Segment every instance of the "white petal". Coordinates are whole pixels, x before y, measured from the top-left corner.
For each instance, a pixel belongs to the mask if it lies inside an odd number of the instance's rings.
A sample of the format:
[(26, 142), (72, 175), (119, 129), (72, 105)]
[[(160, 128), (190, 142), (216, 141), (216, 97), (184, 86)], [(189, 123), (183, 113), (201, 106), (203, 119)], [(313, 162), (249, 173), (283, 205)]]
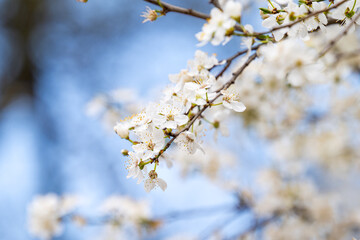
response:
[(145, 151), (147, 149), (145, 149), (143, 144), (137, 144), (132, 146), (133, 150), (137, 153), (141, 153)]
[(147, 179), (146, 181), (145, 179), (144, 186), (145, 191), (149, 193), (155, 186), (155, 184), (153, 180), (149, 179)]
[(262, 25), (263, 27), (271, 29), (272, 28), (277, 24), (275, 19), (274, 17), (270, 17), (266, 19), (262, 22)]
[(177, 123), (174, 121), (168, 121), (165, 123), (160, 127), (165, 128), (175, 129), (177, 127)]
[(158, 183), (157, 181), (159, 187), (164, 191), (167, 189), (167, 184), (163, 179), (159, 178), (157, 179)]
[(242, 112), (246, 110), (246, 107), (242, 102), (232, 101), (231, 104), (234, 111), (238, 112)]
[(175, 120), (180, 126), (185, 124), (187, 123), (189, 119), (188, 116), (184, 115), (177, 115), (176, 117), (175, 115)]
[(232, 105), (228, 102), (226, 101), (221, 102), (223, 103), (223, 106), (227, 108), (232, 110), (233, 109)]
[(283, 28), (285, 29), (281, 29), (274, 31), (273, 32), (274, 37), (276, 41), (280, 41), (284, 36), (287, 32), (288, 30), (288, 28)]

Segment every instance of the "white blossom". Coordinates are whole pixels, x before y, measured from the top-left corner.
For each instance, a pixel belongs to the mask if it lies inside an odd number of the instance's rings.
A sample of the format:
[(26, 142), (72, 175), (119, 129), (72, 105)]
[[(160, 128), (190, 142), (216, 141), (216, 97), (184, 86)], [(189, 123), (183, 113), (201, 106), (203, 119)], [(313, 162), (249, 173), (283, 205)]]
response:
[(168, 103), (160, 103), (158, 107), (159, 108), (156, 108), (152, 115), (153, 115), (152, 119), (154, 124), (162, 129), (162, 128), (166, 128), (175, 129), (179, 126), (186, 124), (188, 121), (188, 116), (184, 115), (185, 113), (185, 109), (181, 102), (177, 101), (172, 101)]
[(242, 112), (246, 110), (246, 109), (245, 105), (241, 102), (240, 101), (240, 97), (235, 87), (231, 86), (230, 88), (221, 91), (222, 96), (222, 100), (223, 106), (229, 109), (231, 109), (237, 112)]
[(289, 39), (273, 45), (269, 45), (260, 49), (260, 54), (265, 58), (259, 73), (266, 79), (286, 79), (293, 86), (297, 87), (302, 86), (306, 83), (320, 83), (326, 81), (326, 76), (323, 70), (324, 66), (320, 61), (316, 62), (317, 53), (315, 50), (308, 47), (298, 40), (294, 39)]
[(189, 60), (188, 62), (188, 66), (190, 70), (189, 72), (192, 74), (202, 74), (204, 71), (206, 75), (207, 74), (209, 69), (218, 64), (218, 60), (217, 60), (215, 55), (208, 56), (208, 54), (202, 51), (198, 50), (197, 49), (195, 53), (195, 57), (193, 60)]
[(157, 173), (153, 170), (149, 172), (149, 178), (145, 180), (144, 185), (145, 190), (146, 192), (150, 192), (152, 190), (156, 187), (158, 186), (164, 191), (165, 191), (167, 187), (167, 183), (161, 178), (159, 178)]
[(229, 0), (224, 7), (224, 12), (217, 8), (213, 8), (210, 13), (210, 17), (209, 22), (203, 25), (202, 32), (196, 34), (197, 39), (202, 43), (198, 44), (201, 46), (207, 44), (205, 43), (210, 42), (214, 45), (218, 45), (223, 42), (224, 45), (230, 38), (230, 36), (236, 24), (236, 20), (240, 20), (241, 12), (242, 7), (240, 3)]
[[(357, 11), (360, 6), (360, 1), (356, 0), (351, 0), (349, 1), (348, 1), (331, 11), (331, 17), (332, 17), (342, 22), (344, 26), (345, 27), (352, 22), (353, 18), (356, 14)], [(355, 25), (352, 25), (351, 29), (350, 27), (350, 32), (354, 32), (355, 30)], [(356, 24), (360, 25), (360, 18), (356, 19)], [(335, 0), (335, 4), (336, 4), (342, 1), (339, 0)]]
[[(307, 27), (307, 31), (311, 31), (315, 30), (320, 27), (323, 30), (327, 29), (325, 27), (328, 23), (328, 21), (326, 15), (323, 13), (321, 13), (313, 17), (306, 19), (305, 22), (304, 22)], [(312, 2), (311, 7), (307, 8), (312, 12), (317, 12), (326, 9), (327, 7), (326, 3), (322, 2)]]
[(176, 83), (176, 85), (174, 89), (173, 93), (177, 93), (182, 90), (185, 83), (188, 82), (192, 82), (193, 80), (193, 76), (191, 75), (190, 74), (188, 70), (181, 70), (180, 73), (176, 74), (170, 74), (169, 76), (169, 80), (174, 83)]
[(186, 151), (191, 154), (194, 154), (199, 148), (202, 152), (203, 151), (201, 147), (197, 141), (195, 134), (189, 131), (184, 131), (186, 132), (182, 132), (174, 141), (180, 148)]
[[(289, 24), (305, 16), (308, 11), (305, 5), (304, 4), (298, 5), (293, 2), (289, 2), (287, 6), (283, 9), (288, 13), (285, 19), (283, 24)], [(290, 27), (287, 33), (290, 37), (299, 37), (303, 39), (307, 39), (308, 37), (308, 31), (306, 26), (304, 22), (300, 22)]]
[(184, 87), (184, 93), (187, 98), (191, 103), (202, 106), (206, 104), (208, 100), (210, 100), (216, 95), (213, 93), (209, 93), (206, 88), (202, 87), (203, 86), (196, 83), (190, 82), (192, 83), (186, 83)]
[[(144, 174), (142, 170), (139, 165), (140, 163), (143, 159), (140, 153), (129, 152), (128, 155), (129, 155), (129, 159), (127, 167), (128, 173), (127, 178), (131, 178), (131, 177), (136, 179), (136, 178), (138, 179), (137, 184), (141, 183), (144, 178)], [(144, 171), (146, 172), (146, 167), (145, 165)]]
[(231, 18), (236, 19), (234, 20), (240, 19), (242, 11), (242, 6), (240, 2), (237, 2), (230, 0), (228, 1), (227, 1), (223, 8), (224, 14), (231, 17)]
[[(264, 19), (262, 23), (262, 26), (266, 28), (271, 29), (275, 28), (281, 25), (284, 21), (287, 16), (287, 13), (278, 11), (280, 12), (268, 15), (266, 16), (268, 17)], [(273, 34), (276, 41), (280, 41), (282, 39), (289, 29), (290, 28), (283, 28), (281, 29), (280, 29), (273, 31)], [(276, 9), (278, 10), (282, 10), (282, 8), (277, 4), (273, 2), (271, 6), (271, 4), (268, 4), (268, 8), (270, 12), (272, 12)]]
[(137, 136), (138, 136), (140, 141), (139, 143), (132, 146), (135, 152), (141, 154), (143, 154), (143, 159), (146, 159), (154, 157), (165, 145), (164, 133), (163, 133), (162, 129), (160, 129), (151, 124), (146, 129), (142, 129), (135, 132)]

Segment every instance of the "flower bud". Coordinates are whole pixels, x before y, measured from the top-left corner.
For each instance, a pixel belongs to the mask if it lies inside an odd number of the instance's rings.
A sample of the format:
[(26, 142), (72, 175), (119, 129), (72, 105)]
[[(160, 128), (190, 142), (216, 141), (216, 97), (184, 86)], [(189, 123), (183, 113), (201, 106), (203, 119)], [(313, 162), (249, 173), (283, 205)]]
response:
[(121, 152), (123, 155), (124, 156), (128, 156), (128, 152), (129, 154), (128, 150), (124, 149), (122, 149)]
[(129, 137), (129, 130), (127, 124), (119, 123), (114, 127), (114, 130), (121, 138), (125, 139)]
[(156, 170), (151, 170), (149, 173), (150, 180), (151, 179), (155, 179), (159, 176), (158, 175), (155, 171)]

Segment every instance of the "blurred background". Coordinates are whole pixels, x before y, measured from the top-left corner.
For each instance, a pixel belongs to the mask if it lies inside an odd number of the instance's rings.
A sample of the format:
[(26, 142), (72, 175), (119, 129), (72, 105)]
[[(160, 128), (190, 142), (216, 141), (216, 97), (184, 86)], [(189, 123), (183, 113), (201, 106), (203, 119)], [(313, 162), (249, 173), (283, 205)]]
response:
[[(0, 0), (0, 169), (0, 240), (32, 239), (26, 230), (26, 207), (36, 194), (54, 193), (61, 194), (70, 193), (79, 195), (90, 210), (94, 210), (105, 197), (114, 194), (129, 195), (137, 199), (146, 199), (151, 202), (153, 213), (160, 215), (169, 211), (234, 203), (236, 199), (210, 183), (200, 175), (184, 181), (172, 170), (162, 170), (162, 177), (168, 181), (168, 190), (164, 192), (158, 190), (148, 194), (133, 180), (127, 180), (124, 159), (120, 153), (125, 144), (111, 129), (107, 129), (100, 120), (86, 115), (87, 103), (99, 94), (106, 93), (118, 88), (135, 88), (142, 99), (152, 100), (168, 83), (168, 74), (177, 72), (186, 67), (187, 60), (193, 58), (197, 42), (194, 35), (201, 30), (202, 20), (171, 13), (153, 23), (142, 24), (141, 14), (149, 4), (142, 1), (124, 0), (110, 0), (106, 1), (92, 0), (85, 4), (72, 0), (51, 1), (45, 0)], [(184, 221), (167, 225), (162, 231), (148, 238), (160, 239), (176, 232), (198, 233), (207, 229), (214, 219), (208, 218), (195, 223), (191, 221)], [(203, 47), (202, 51), (216, 52), (219, 60), (229, 56), (240, 47), (240, 41), (235, 39), (224, 47), (215, 48), (210, 46)], [(211, 7), (206, 0), (184, 0), (168, 2), (208, 13)], [(79, 231), (70, 227), (60, 239), (90, 239), (96, 230), (92, 228)], [(247, 149), (248, 158), (261, 158), (256, 147)]]

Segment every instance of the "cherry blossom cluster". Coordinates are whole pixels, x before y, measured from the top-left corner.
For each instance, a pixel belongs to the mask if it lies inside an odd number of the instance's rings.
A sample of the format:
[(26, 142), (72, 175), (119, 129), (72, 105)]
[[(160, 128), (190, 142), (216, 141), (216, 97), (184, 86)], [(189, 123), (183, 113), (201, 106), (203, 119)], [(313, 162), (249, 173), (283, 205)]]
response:
[(218, 45), (221, 43), (226, 44), (230, 39), (235, 30), (235, 25), (241, 21), (242, 4), (231, 0), (232, 1), (227, 1), (224, 5), (222, 10), (218, 8), (213, 8), (210, 13), (210, 18), (207, 23), (203, 26), (202, 31), (196, 34), (196, 38), (201, 42), (199, 46), (205, 45), (206, 43), (210, 42), (214, 45)]
[(260, 8), (260, 14), (263, 19), (262, 26), (269, 29), (269, 32), (254, 32), (253, 28), (250, 24), (245, 25), (241, 25), (241, 17), (242, 7), (241, 3), (230, 0), (224, 3), (221, 9), (217, 8), (213, 8), (207, 23), (203, 27), (202, 31), (195, 35), (200, 42), (200, 46), (210, 42), (214, 45), (225, 44), (230, 40), (232, 36), (240, 36), (244, 37), (243, 41), (248, 44), (252, 43), (254, 38), (261, 40), (271, 39), (271, 36), (265, 34), (271, 33), (275, 41), (279, 41), (285, 37), (293, 37), (305, 40), (309, 39), (309, 32), (320, 29), (324, 31), (329, 23), (328, 17), (343, 24), (344, 28), (351, 24), (351, 32), (355, 30), (355, 26), (351, 23), (355, 21), (358, 25), (360, 22), (360, 18), (355, 19), (357, 15), (356, 14), (360, 6), (359, 0), (340, 0), (330, 1), (330, 6), (323, 1), (315, 1), (311, 0), (301, 1), (298, 4), (291, 0), (281, 1), (268, 1), (268, 8)]
[[(165, 95), (159, 103), (151, 103), (144, 110), (137, 114), (118, 123), (114, 128), (115, 132), (122, 138), (132, 142), (132, 151), (123, 150), (123, 154), (129, 157), (128, 166), (128, 178), (134, 178), (138, 179), (138, 184), (144, 180), (145, 190), (149, 192), (158, 185), (164, 191), (167, 187), (166, 182), (157, 175), (156, 168), (160, 161), (163, 153), (169, 146), (174, 141), (177, 147), (193, 155), (198, 150), (203, 151), (199, 143), (202, 127), (202, 123), (200, 119), (195, 118), (201, 110), (207, 107), (213, 107), (222, 105), (225, 109), (230, 109), (237, 112), (243, 112), (246, 108), (242, 102), (236, 88), (230, 87), (222, 90), (215, 77), (209, 70), (220, 64), (214, 55), (209, 55), (197, 49), (194, 60), (189, 60), (187, 69), (181, 70), (181, 73), (169, 75), (169, 78), (173, 85), (165, 90)], [(154, 164), (154, 170), (147, 171), (147, 164)], [(217, 128), (221, 126), (214, 121), (210, 123)]]

